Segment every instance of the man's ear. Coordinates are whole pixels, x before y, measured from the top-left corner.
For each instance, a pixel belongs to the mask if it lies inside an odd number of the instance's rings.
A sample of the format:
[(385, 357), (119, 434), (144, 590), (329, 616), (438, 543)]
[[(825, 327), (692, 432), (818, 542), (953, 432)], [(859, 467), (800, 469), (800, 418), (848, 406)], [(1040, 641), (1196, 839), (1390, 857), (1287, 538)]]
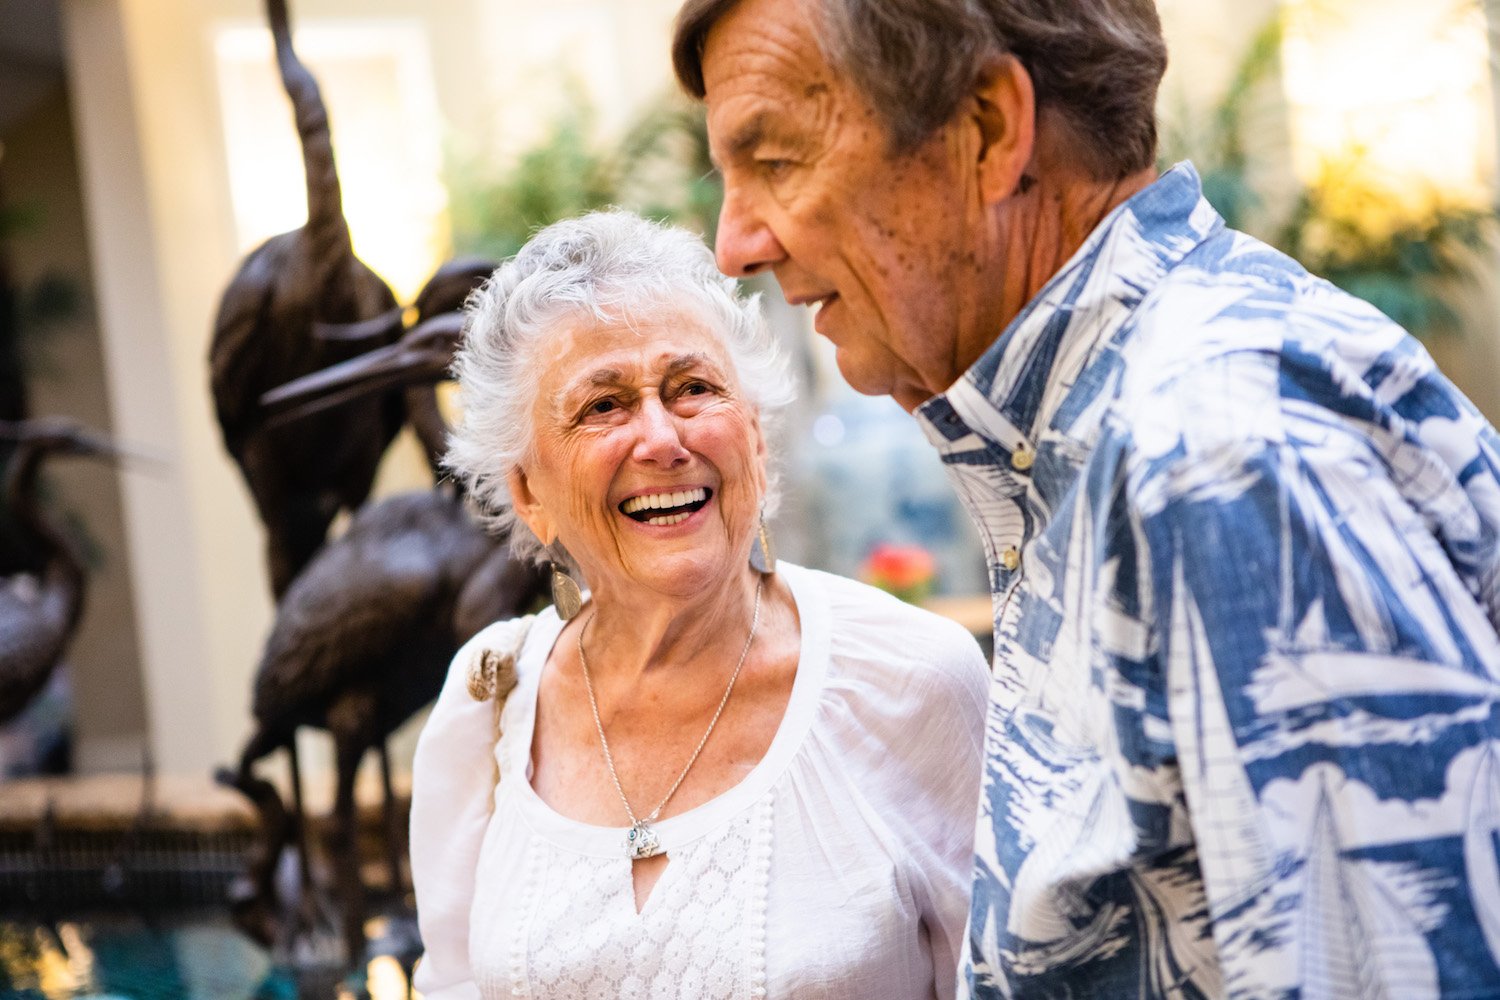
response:
[(530, 487), (526, 472), (519, 466), (514, 466), (508, 475), (507, 481), (513, 508), (519, 518), (545, 546), (549, 546), (556, 538), (556, 530), (549, 515)]
[(985, 203), (992, 204), (1010, 197), (1020, 187), (1034, 151), (1036, 122), (1035, 90), (1030, 74), (1014, 55), (991, 56), (981, 67), (976, 78), (973, 93), (973, 116), (980, 133), (979, 188)]

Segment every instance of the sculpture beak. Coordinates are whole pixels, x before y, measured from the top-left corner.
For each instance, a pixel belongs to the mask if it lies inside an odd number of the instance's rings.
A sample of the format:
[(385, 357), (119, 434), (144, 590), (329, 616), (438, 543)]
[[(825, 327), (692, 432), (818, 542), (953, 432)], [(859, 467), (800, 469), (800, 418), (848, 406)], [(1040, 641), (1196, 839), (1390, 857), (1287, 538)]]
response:
[(263, 394), (260, 399), (270, 426), (281, 425), (381, 390), (444, 380), (462, 336), (464, 320), (463, 314), (454, 312), (439, 315), (416, 326), (395, 344), (377, 349), (282, 385)]
[(60, 417), (46, 417), (19, 421), (0, 421), (0, 439), (18, 443), (33, 442), (60, 455), (99, 458), (127, 467), (148, 467), (162, 468), (169, 464), (164, 456), (139, 446), (122, 443), (85, 427), (72, 419)]

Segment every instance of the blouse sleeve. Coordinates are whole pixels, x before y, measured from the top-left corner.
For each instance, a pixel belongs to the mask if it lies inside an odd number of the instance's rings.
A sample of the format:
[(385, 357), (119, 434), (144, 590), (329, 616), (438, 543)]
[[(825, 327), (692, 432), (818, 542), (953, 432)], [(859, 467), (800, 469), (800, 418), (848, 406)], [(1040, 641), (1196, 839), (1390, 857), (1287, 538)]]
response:
[(493, 701), (477, 701), (468, 693), (468, 668), (482, 649), (511, 650), (519, 644), (532, 620), (528, 617), (493, 625), (473, 638), (455, 656), (438, 699), (419, 738), (414, 758), (410, 832), (411, 868), (424, 955), (414, 974), (413, 986), (429, 1000), (479, 1000), (469, 962), (469, 925), (478, 857), (491, 814), (495, 781), (494, 749), (498, 735)]
[(928, 933), (935, 977), (934, 987), (939, 1000), (951, 1000), (955, 993), (968, 916), (973, 866), (973, 850), (983, 762), (983, 732), (988, 700), (989, 669), (976, 642), (957, 626), (932, 647), (936, 668), (927, 676), (931, 684), (917, 726), (919, 751), (914, 753), (916, 768), (911, 805), (902, 815), (910, 826), (914, 889)]
[(862, 792), (872, 800), (904, 859), (902, 867), (925, 938), (921, 944), (931, 965), (933, 993), (941, 1000), (954, 997), (969, 908), (989, 683), (989, 668), (975, 639), (962, 626), (850, 581), (827, 578), (832, 594), (833, 656), (840, 679), (832, 684), (847, 716), (840, 750)]

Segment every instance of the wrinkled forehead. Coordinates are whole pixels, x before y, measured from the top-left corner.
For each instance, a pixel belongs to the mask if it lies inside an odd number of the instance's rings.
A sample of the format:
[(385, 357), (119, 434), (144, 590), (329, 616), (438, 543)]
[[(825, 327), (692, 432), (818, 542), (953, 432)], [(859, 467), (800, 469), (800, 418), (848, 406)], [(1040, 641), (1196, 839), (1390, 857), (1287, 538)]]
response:
[[(816, 14), (805, 0), (743, 0), (710, 27), (705, 37), (701, 63), (715, 155), (727, 156), (737, 151), (735, 145), (748, 145), (754, 139), (753, 130), (769, 128), (779, 118), (806, 114), (805, 103), (828, 91), (837, 80), (818, 42)], [(725, 132), (731, 118), (735, 127)]]
[(647, 303), (601, 316), (591, 311), (571, 310), (560, 314), (539, 340), (530, 366), (541, 393), (556, 392), (580, 379), (593, 377), (591, 373), (610, 372), (618, 379), (676, 374), (691, 368), (711, 368), (722, 377), (738, 380), (721, 321), (702, 304), (687, 301), (669, 304)]

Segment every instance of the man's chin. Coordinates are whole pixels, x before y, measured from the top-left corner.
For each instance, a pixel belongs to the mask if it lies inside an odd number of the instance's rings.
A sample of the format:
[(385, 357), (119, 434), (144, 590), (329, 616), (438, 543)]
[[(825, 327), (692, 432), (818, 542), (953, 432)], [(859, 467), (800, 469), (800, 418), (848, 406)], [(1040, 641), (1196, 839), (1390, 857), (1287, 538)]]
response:
[(854, 356), (845, 348), (841, 346), (836, 351), (835, 360), (840, 373), (848, 385), (856, 391), (864, 395), (875, 396), (891, 395), (895, 387), (893, 378), (870, 365), (862, 363), (863, 359)]
[(926, 387), (888, 372), (883, 372), (868, 366), (862, 366), (857, 358), (852, 357), (841, 347), (836, 354), (837, 365), (844, 379), (855, 391), (868, 396), (888, 396), (910, 413), (933, 396), (933, 392)]

